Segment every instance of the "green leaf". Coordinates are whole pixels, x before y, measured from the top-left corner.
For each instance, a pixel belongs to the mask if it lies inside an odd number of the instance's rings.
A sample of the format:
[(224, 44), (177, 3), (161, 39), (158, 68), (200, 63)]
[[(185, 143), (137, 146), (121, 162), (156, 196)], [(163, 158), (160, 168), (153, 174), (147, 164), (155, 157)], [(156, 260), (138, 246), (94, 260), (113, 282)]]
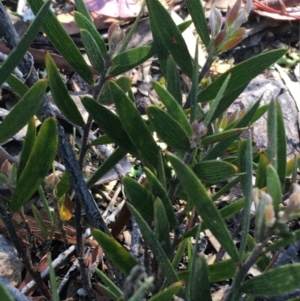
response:
[(248, 128), (244, 127), (242, 128), (236, 128), (220, 132), (207, 136), (201, 139), (201, 145), (205, 146), (211, 144), (221, 141), (225, 140), (230, 137), (235, 136), (235, 137), (247, 129)]
[(1, 298), (3, 298), (3, 300), (8, 301), (15, 301), (15, 300), (11, 295), (7, 289), (4, 283), (2, 282), (0, 282), (0, 290)]
[(262, 53), (239, 64), (223, 74), (208, 87), (200, 92), (198, 96), (198, 101), (207, 101), (215, 98), (219, 90), (223, 83), (226, 79), (230, 72), (231, 78), (229, 82), (225, 91), (225, 94), (235, 90), (240, 87), (243, 87), (249, 83), (252, 79), (258, 75), (275, 62), (284, 55), (288, 51), (285, 49), (278, 49)]
[(267, 153), (269, 162), (273, 165), (276, 170), (277, 168), (277, 164), (278, 160), (277, 155), (277, 149), (278, 143), (284, 143), (281, 141), (277, 141), (277, 112), (275, 102), (274, 100), (271, 100), (269, 106), (268, 112), (267, 129), (268, 142), (267, 145)]
[(179, 105), (180, 107), (182, 104), (182, 98), (181, 83), (179, 74), (177, 66), (172, 56), (168, 56), (170, 57), (167, 60), (167, 72), (166, 76), (167, 80), (167, 91), (172, 95)]
[(145, 173), (147, 178), (147, 183), (149, 187), (149, 188), (154, 196), (160, 198), (164, 206), (164, 208), (166, 212), (171, 229), (175, 229), (177, 225), (177, 219), (172, 206), (172, 203), (167, 194), (161, 183), (157, 178), (148, 168), (144, 168)]
[(17, 46), (11, 53), (2, 65), (0, 69), (1, 70), (0, 75), (0, 85), (2, 85), (10, 74), (12, 73), (24, 56), (26, 52), (32, 43), (34, 39), (37, 35), (48, 11), (50, 6), (50, 1), (47, 1), (42, 3), (42, 4), (36, 12), (36, 17), (29, 27), (26, 33)]
[(31, 87), (28, 91), (14, 107), (11, 111), (6, 117), (0, 125), (0, 144), (6, 141), (24, 127), (37, 112), (41, 104), (46, 90), (47, 84), (47, 80), (39, 80), (35, 85)]
[(245, 252), (247, 241), (247, 235), (249, 231), (251, 214), (252, 194), (252, 186), (253, 168), (252, 145), (252, 141), (250, 132), (250, 128), (248, 131), (250, 138), (245, 141), (240, 140), (239, 145), (239, 168), (240, 168), (239, 172), (245, 172), (245, 176), (241, 176), (241, 182), (245, 198), (245, 204), (243, 212), (242, 232), (240, 246), (239, 250), (240, 254), (240, 258), (242, 261)]
[[(152, 47), (143, 46), (143, 56), (139, 56), (134, 50), (137, 48), (135, 48), (131, 50), (127, 50), (123, 56), (121, 52), (117, 57), (119, 56), (119, 58), (117, 58), (117, 63), (118, 61), (122, 64), (120, 65), (116, 63), (115, 62), (113, 58), (113, 64), (109, 70), (108, 71), (108, 75), (112, 77), (119, 75), (128, 71), (140, 65), (155, 55), (155, 49), (152, 45)], [(128, 65), (125, 64), (126, 60), (130, 64)]]
[(258, 164), (258, 170), (257, 168), (256, 178), (255, 187), (260, 188), (260, 189), (266, 186), (266, 170), (268, 162), (268, 158), (266, 153), (265, 152), (261, 152)]
[[(209, 151), (207, 155), (203, 158), (203, 160), (207, 160), (216, 159), (220, 154), (226, 150), (228, 146), (238, 138), (239, 134), (237, 134), (221, 141)], [(246, 113), (241, 120), (239, 120), (235, 126), (235, 128), (239, 128), (243, 127), (248, 126), (249, 123), (254, 114), (258, 108), (260, 103), (260, 100), (258, 100), (248, 109)]]
[(141, 46), (139, 47), (133, 48), (120, 53), (114, 57), (112, 61), (113, 65), (128, 66), (133, 65), (142, 60), (148, 55), (152, 47), (148, 46)]
[(17, 95), (21, 98), (27, 93), (29, 89), (22, 81), (12, 74), (10, 74), (6, 80), (6, 81), (14, 92)]
[(271, 196), (273, 200), (273, 204), (275, 212), (278, 213), (279, 211), (279, 207), (281, 203), (282, 199), (282, 193), (280, 180), (276, 170), (275, 169), (271, 164), (268, 164), (267, 167), (266, 171), (267, 179), (267, 191)]
[(285, 184), (286, 178), (286, 171), (287, 149), (286, 136), (284, 120), (282, 112), (279, 101), (275, 99), (275, 103), (277, 112), (277, 170), (279, 178), (282, 187), (283, 189)]
[(104, 252), (113, 263), (123, 274), (127, 276), (129, 275), (132, 268), (138, 264), (138, 263), (126, 249), (118, 243), (115, 239), (103, 232), (97, 229), (92, 229), (92, 235), (101, 247), (103, 248)]
[(192, 61), (188, 49), (182, 36), (178, 28), (171, 17), (169, 13), (158, 0), (146, 0), (149, 16), (151, 28), (152, 33), (155, 47), (160, 44), (168, 49), (172, 55), (175, 61), (185, 74), (192, 78), (193, 70)]
[[(109, 89), (109, 86), (108, 81), (106, 81), (101, 91), (97, 101), (104, 105), (109, 105), (113, 104), (113, 99)], [(127, 93), (131, 88), (132, 83), (129, 77), (121, 77), (116, 80), (116, 84), (125, 92), (123, 93)]]
[(186, 105), (190, 103), (190, 124), (193, 124), (193, 122), (197, 121), (197, 114), (199, 111), (199, 107), (197, 101), (197, 94), (199, 90), (199, 82), (198, 78), (199, 74), (199, 66), (198, 62), (199, 52), (199, 45), (200, 44), (196, 43), (194, 60), (193, 63), (193, 72), (191, 90), (190, 88), (189, 94), (187, 98)]
[(41, 183), (52, 167), (53, 161), (56, 155), (58, 139), (56, 122), (54, 118), (50, 117), (41, 126), (40, 130), (33, 147), (27, 163), (21, 175), (20, 176), (16, 186), (10, 208), (12, 211), (16, 211), (26, 203), (38, 188)]
[(91, 145), (104, 145), (114, 143), (114, 141), (107, 135), (105, 134), (103, 135), (98, 138), (97, 138), (91, 142)]
[[(74, 43), (70, 36), (66, 32), (52, 11), (48, 9), (48, 13), (44, 19), (43, 29), (51, 42), (54, 46), (73, 68), (88, 84), (93, 85), (94, 83), (93, 75), (90, 69), (79, 50)], [(33, 12), (36, 14), (43, 4), (43, 0), (28, 0), (28, 1)]]
[(211, 104), (210, 108), (205, 117), (204, 122), (207, 127), (211, 122), (215, 121), (214, 120), (213, 117), (217, 117), (215, 113), (222, 98), (223, 98), (225, 90), (227, 87), (231, 77), (231, 76), (230, 72), (220, 88), (215, 98)]
[(36, 128), (35, 119), (33, 118), (32, 117), (28, 124), (27, 130), (20, 158), (18, 166), (17, 177), (18, 178), (19, 178), (27, 162), (34, 144), (36, 136)]
[(32, 212), (39, 226), (39, 228), (46, 239), (50, 238), (50, 236), (46, 225), (43, 218), (42, 217), (38, 209), (32, 204), (31, 207)]
[(96, 123), (98, 123), (100, 127), (108, 136), (112, 138), (115, 143), (116, 143), (125, 150), (133, 155), (137, 154), (136, 148), (130, 140), (118, 116), (117, 116), (108, 109), (98, 103), (94, 100), (88, 97), (82, 97), (82, 103), (85, 108), (89, 113)]
[(162, 202), (158, 197), (154, 202), (154, 221), (155, 233), (158, 241), (167, 255), (168, 256), (170, 256), (171, 246), (169, 234), (170, 230), (170, 226), (169, 225), (168, 220), (165, 209)]
[[(96, 28), (93, 22), (92, 18), (88, 9), (86, 5), (84, 0), (75, 0), (76, 10), (81, 14), (92, 24), (94, 28)], [(77, 23), (76, 21), (76, 17), (75, 20), (76, 24)], [(75, 13), (76, 15), (76, 12)]]
[(82, 117), (77, 107), (69, 93), (66, 87), (56, 66), (54, 61), (51, 56), (47, 51), (45, 60), (47, 72), (49, 80), (49, 83), (53, 99), (60, 110), (66, 117), (68, 119), (76, 125), (83, 126), (84, 122)]
[(192, 135), (191, 127), (186, 115), (178, 102), (167, 90), (158, 83), (154, 81), (151, 81), (152, 85), (159, 97), (161, 102), (164, 104), (168, 112), (181, 126), (185, 131), (188, 137)]
[(159, 138), (169, 146), (178, 150), (189, 151), (190, 149), (190, 143), (189, 139), (180, 123), (174, 119), (167, 113), (155, 105), (151, 105), (147, 107), (146, 111), (150, 121)]
[(209, 49), (208, 48), (210, 44), (210, 37), (209, 35), (207, 23), (202, 4), (200, 0), (187, 0), (186, 2), (187, 8), (191, 15), (194, 24), (198, 34), (199, 34), (203, 43), (207, 49)]
[(179, 281), (172, 284), (166, 288), (160, 291), (149, 299), (148, 301), (169, 301), (174, 300), (174, 295), (176, 295), (180, 290), (183, 284), (183, 282), (181, 281)]
[(48, 200), (46, 198), (45, 193), (41, 185), (38, 188), (38, 192), (42, 203), (45, 211), (50, 222), (52, 226), (54, 225), (54, 221), (53, 216), (50, 210), (49, 203), (48, 205)]
[[(228, 109), (228, 108), (238, 97), (245, 89), (247, 86), (248, 85), (244, 85), (225, 94), (224, 95), (218, 104), (218, 105), (211, 119), (214, 120), (219, 117), (223, 115), (221, 114), (227, 114), (226, 110)], [(226, 130), (231, 128), (232, 126), (231, 124), (229, 128), (229, 126), (226, 127)], [(199, 98), (198, 96), (198, 100), (199, 102)]]
[(168, 154), (169, 159), (176, 172), (178, 178), (182, 186), (186, 192), (191, 203), (195, 206), (198, 213), (216, 238), (235, 262), (239, 262), (239, 256), (236, 248), (229, 232), (217, 209), (213, 203), (205, 188), (201, 182), (189, 167), (185, 165), (174, 155)]
[(80, 32), (82, 40), (83, 43), (88, 57), (92, 65), (95, 69), (97, 71), (101, 74), (104, 70), (104, 60), (101, 53), (101, 50), (90, 32), (84, 29), (81, 29)]
[(65, 170), (64, 172), (60, 180), (60, 181), (57, 186), (57, 198), (61, 198), (70, 188), (70, 182), (68, 173)]
[(52, 298), (53, 301), (60, 301), (60, 300), (57, 289), (57, 285), (55, 272), (53, 267), (51, 258), (51, 254), (47, 256), (48, 265), (49, 269), (49, 275), (51, 288)]
[(97, 170), (88, 181), (87, 183), (88, 187), (91, 187), (116, 165), (127, 153), (127, 151), (119, 147), (103, 162)]
[(98, 276), (103, 282), (107, 287), (111, 293), (118, 297), (123, 295), (123, 292), (118, 287), (105, 273), (98, 269), (95, 270), (95, 271)]
[(139, 213), (132, 205), (128, 204), (127, 203), (128, 208), (138, 224), (144, 239), (149, 246), (157, 262), (160, 267), (162, 272), (166, 278), (168, 283), (173, 283), (178, 281), (179, 280), (175, 271), (167, 256), (159, 243), (156, 238), (155, 235), (146, 222)]
[(225, 180), (233, 176), (237, 173), (237, 167), (234, 165), (225, 161), (213, 160), (209, 160), (205, 161), (202, 161), (193, 166), (192, 170), (193, 170), (196, 175), (201, 181), (206, 182), (212, 184)]
[(209, 272), (205, 256), (203, 254), (199, 254), (195, 260), (193, 266), (192, 265), (192, 270), (189, 281), (190, 295), (190, 300), (193, 301), (205, 300), (208, 301), (212, 300), (210, 290), (209, 276)]
[(139, 153), (144, 163), (149, 164), (155, 168), (159, 168), (160, 162), (159, 148), (155, 142), (152, 135), (137, 109), (134, 104), (116, 84), (112, 82), (109, 83), (110, 88), (121, 122), (131, 141), (135, 146)]
[[(75, 11), (74, 14), (74, 18), (77, 25), (80, 29), (84, 29), (88, 31), (92, 36), (101, 52), (102, 56), (105, 56), (107, 53), (107, 49), (104, 41), (102, 37), (97, 30), (92, 20), (87, 19), (86, 15), (84, 15), (79, 12)], [(88, 12), (88, 16), (90, 17), (90, 15)]]
[[(234, 275), (236, 270), (236, 265), (231, 259), (227, 259), (212, 265), (208, 265), (209, 275), (209, 279), (210, 283), (223, 281), (229, 279), (233, 278)], [(190, 271), (188, 269), (187, 271), (179, 272), (178, 275), (179, 279), (184, 281), (184, 282), (188, 283), (190, 275)]]
[(129, 200), (132, 205), (146, 221), (152, 221), (153, 219), (154, 202), (154, 198), (152, 194), (143, 186), (133, 179), (129, 177), (124, 177), (122, 181), (125, 189), (126, 194)]
[(270, 270), (243, 283), (240, 288), (240, 292), (244, 293), (248, 293), (252, 295), (259, 296), (274, 296), (282, 294), (287, 293), (299, 287), (300, 267), (300, 263), (294, 263), (275, 268)]

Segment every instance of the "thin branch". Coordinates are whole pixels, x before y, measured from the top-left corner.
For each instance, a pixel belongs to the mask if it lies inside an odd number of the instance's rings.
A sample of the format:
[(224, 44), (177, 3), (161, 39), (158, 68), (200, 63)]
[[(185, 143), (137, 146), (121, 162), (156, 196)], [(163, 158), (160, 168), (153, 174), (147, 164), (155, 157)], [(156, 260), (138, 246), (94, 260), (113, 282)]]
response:
[(24, 264), (27, 270), (37, 284), (43, 295), (49, 300), (52, 298), (51, 294), (44, 282), (39, 271), (36, 270), (33, 266), (31, 261), (24, 250), (16, 232), (13, 223), (11, 215), (8, 213), (4, 205), (3, 199), (0, 196), (0, 216), (6, 228), (7, 232), (19, 255), (21, 260)]

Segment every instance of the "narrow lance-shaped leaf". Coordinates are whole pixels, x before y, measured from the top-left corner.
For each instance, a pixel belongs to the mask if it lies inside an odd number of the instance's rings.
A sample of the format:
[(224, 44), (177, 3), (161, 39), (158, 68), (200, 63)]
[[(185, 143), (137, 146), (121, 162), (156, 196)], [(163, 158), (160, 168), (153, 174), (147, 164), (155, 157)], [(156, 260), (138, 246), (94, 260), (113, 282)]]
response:
[[(209, 153), (205, 156), (204, 160), (216, 159), (222, 152), (226, 150), (226, 149), (230, 144), (236, 140), (239, 135), (239, 134), (230, 137), (221, 141), (209, 151)], [(235, 128), (239, 128), (241, 127), (248, 126), (249, 123), (254, 114), (258, 108), (259, 106), (260, 100), (259, 100), (253, 104), (248, 110), (241, 120), (239, 120), (237, 124), (236, 123)]]
[(178, 28), (175, 24), (167, 10), (163, 6), (158, 0), (146, 0), (149, 15), (150, 23), (155, 45), (161, 44), (166, 46), (172, 55), (175, 61), (185, 74), (192, 78), (193, 70), (192, 61), (188, 49), (182, 36)]
[(200, 0), (187, 0), (186, 3), (188, 10), (190, 13), (194, 24), (198, 34), (200, 35), (202, 41), (206, 47), (207, 48), (209, 47), (210, 43), (210, 39), (208, 31), (207, 23), (202, 4)]
[(152, 105), (147, 107), (147, 114), (159, 138), (169, 146), (179, 150), (188, 151), (190, 150), (190, 143), (189, 139), (181, 125), (164, 111), (156, 106)]
[(53, 99), (58, 107), (61, 111), (66, 117), (68, 119), (76, 125), (83, 126), (84, 122), (82, 117), (76, 105), (70, 95), (65, 85), (62, 80), (59, 72), (50, 54), (47, 51), (45, 59), (47, 72), (49, 80), (49, 83)]
[[(104, 105), (109, 105), (113, 104), (113, 99), (109, 89), (108, 82), (107, 80), (104, 84), (99, 96), (97, 100), (100, 103)], [(116, 80), (116, 84), (126, 93), (130, 91), (132, 83), (129, 77), (121, 77)]]
[(154, 256), (154, 257), (159, 265), (163, 274), (164, 274), (166, 278), (168, 283), (173, 283), (178, 281), (179, 280), (175, 271), (167, 256), (160, 245), (155, 236), (155, 235), (146, 222), (139, 213), (132, 205), (128, 204), (127, 203), (128, 208), (138, 224), (144, 239), (149, 246)]
[(95, 27), (95, 26), (92, 19), (88, 9), (86, 5), (84, 0), (75, 0), (75, 3), (77, 11), (81, 13), (93, 26), (94, 24), (94, 29)]
[(110, 90), (114, 100), (121, 122), (131, 141), (135, 146), (139, 153), (142, 159), (146, 164), (150, 164), (153, 168), (158, 168), (160, 163), (159, 148), (155, 142), (152, 135), (134, 104), (116, 84), (112, 82), (109, 82)]
[(137, 262), (128, 251), (119, 244), (115, 239), (101, 231), (97, 229), (93, 229), (92, 234), (95, 239), (103, 249), (105, 253), (114, 264), (123, 274), (128, 275), (129, 275), (131, 270), (134, 266), (138, 264)]
[(147, 179), (147, 183), (153, 195), (160, 198), (164, 206), (169, 223), (172, 229), (174, 229), (177, 225), (177, 221), (172, 204), (172, 203), (167, 194), (161, 183), (153, 173), (147, 168), (144, 168)]
[(174, 295), (176, 295), (180, 290), (183, 284), (183, 282), (181, 281), (179, 281), (172, 284), (168, 287), (163, 290), (162, 290), (150, 298), (148, 301), (169, 301), (174, 300)]
[(104, 60), (101, 53), (101, 49), (99, 49), (98, 45), (90, 32), (84, 29), (81, 29), (80, 32), (82, 40), (83, 43), (88, 57), (92, 65), (95, 69), (97, 71), (101, 74), (104, 70)]
[(209, 301), (212, 300), (211, 297), (210, 289), (209, 274), (208, 266), (204, 255), (202, 254), (198, 254), (200, 255), (196, 255), (196, 260), (195, 258), (193, 269), (192, 267), (193, 272), (189, 280), (190, 287), (191, 301), (196, 301), (200, 300), (200, 299)]
[(239, 290), (243, 293), (248, 293), (252, 295), (259, 296), (274, 296), (283, 294), (291, 291), (299, 287), (300, 269), (300, 263), (294, 263), (292, 264), (284, 265), (284, 266), (272, 269), (262, 274), (244, 282)]
[(278, 157), (277, 168), (278, 174), (281, 184), (282, 188), (284, 187), (286, 179), (286, 167), (287, 149), (286, 136), (284, 120), (282, 112), (278, 98), (275, 102), (277, 113), (277, 159)]
[(103, 282), (107, 287), (112, 294), (117, 297), (116, 299), (117, 301), (117, 298), (123, 295), (123, 293), (121, 289), (102, 271), (98, 269), (95, 270), (95, 271), (98, 276)]
[(44, 236), (44, 237), (48, 239), (50, 236), (49, 232), (48, 231), (47, 227), (44, 220), (41, 215), (38, 209), (32, 203), (31, 208), (32, 212), (38, 224), (41, 231)]
[(17, 177), (18, 179), (23, 170), (27, 162), (31, 152), (33, 146), (35, 141), (36, 135), (36, 128), (35, 119), (33, 118), (32, 117), (28, 124), (27, 129), (27, 130), (20, 158), (18, 166), (18, 172)]
[(10, 74), (6, 80), (6, 81), (14, 92), (17, 95), (21, 98), (27, 93), (29, 89), (22, 81), (12, 74)]
[(237, 172), (237, 167), (229, 162), (217, 160), (208, 160), (206, 161), (202, 161), (194, 165), (192, 169), (199, 179), (204, 182), (212, 184), (215, 183), (226, 180), (227, 179), (234, 176)]
[(6, 117), (0, 125), (0, 144), (6, 141), (24, 127), (37, 112), (41, 104), (46, 90), (47, 84), (47, 80), (39, 80), (35, 85), (31, 87), (28, 91), (14, 107), (11, 111)]
[(31, 153), (27, 163), (21, 175), (20, 176), (15, 189), (12, 201), (9, 208), (13, 211), (17, 210), (26, 203), (37, 189), (48, 173), (51, 168), (54, 159), (56, 155), (58, 139), (56, 122), (54, 118), (50, 117), (43, 123), (40, 130), (35, 142)]
[(174, 98), (178, 103), (181, 107), (182, 103), (182, 100), (181, 83), (178, 69), (176, 64), (172, 56), (168, 56), (170, 57), (167, 60), (167, 89)]
[(93, 185), (103, 177), (107, 173), (112, 169), (113, 169), (116, 164), (127, 154), (127, 151), (119, 147), (103, 162), (97, 170), (88, 181), (87, 183), (89, 188), (90, 187)]
[(52, 296), (52, 300), (54, 301), (58, 301), (60, 300), (57, 289), (57, 285), (55, 272), (52, 264), (51, 255), (50, 256), (49, 254), (47, 259), (49, 268), (50, 281)]
[(277, 214), (279, 211), (279, 206), (282, 200), (282, 192), (280, 180), (276, 170), (275, 169), (271, 164), (268, 164), (266, 171), (267, 179), (267, 190), (270, 195), (271, 195), (273, 202), (274, 209)]
[(268, 142), (267, 145), (267, 153), (269, 162), (273, 165), (276, 170), (277, 168), (277, 164), (278, 160), (277, 155), (277, 144), (278, 146), (277, 137), (277, 112), (274, 99), (270, 101), (268, 112), (267, 129)]
[(157, 239), (160, 243), (163, 249), (168, 256), (170, 256), (171, 247), (169, 234), (170, 230), (170, 228), (168, 220), (167, 215), (161, 200), (157, 198), (154, 203), (154, 219), (155, 231)]
[(96, 42), (98, 46), (98, 47), (101, 51), (102, 56), (106, 55), (107, 53), (107, 51), (105, 43), (102, 37), (97, 30), (94, 24), (91, 20), (87, 19), (85, 15), (84, 15), (79, 12), (75, 11), (74, 14), (74, 18), (77, 25), (80, 29), (84, 29), (88, 31), (92, 36)]
[(248, 133), (250, 137), (246, 142), (241, 141), (241, 148), (242, 150), (240, 154), (242, 157), (244, 154), (245, 160), (239, 157), (240, 165), (241, 169), (238, 171), (243, 172), (245, 171), (246, 175), (242, 179), (244, 195), (245, 195), (245, 204), (243, 213), (242, 234), (239, 251), (240, 251), (240, 258), (242, 261), (245, 252), (247, 241), (247, 235), (249, 231), (251, 214), (252, 194), (252, 186), (253, 168), (252, 145), (252, 141), (251, 136), (250, 129), (248, 129)]
[(283, 49), (279, 49), (266, 52), (249, 59), (239, 64), (223, 74), (207, 88), (201, 91), (198, 95), (198, 101), (207, 101), (215, 98), (218, 92), (220, 87), (227, 77), (230, 72), (231, 78), (224, 93), (226, 94), (239, 88), (247, 84), (256, 76), (262, 72), (286, 53), (287, 50)]
[(168, 112), (182, 127), (185, 131), (188, 136), (192, 135), (191, 127), (187, 117), (182, 108), (172, 95), (163, 87), (158, 83), (154, 81), (152, 81), (152, 85), (159, 97), (161, 101), (165, 106)]
[(82, 97), (82, 103), (93, 119), (99, 124), (101, 129), (110, 137), (112, 138), (115, 143), (116, 143), (125, 150), (134, 155), (138, 155), (135, 147), (129, 138), (118, 116), (117, 116), (108, 109), (98, 103), (94, 100), (88, 97)]
[(133, 179), (129, 177), (124, 177), (123, 182), (126, 194), (129, 200), (132, 205), (141, 215), (146, 221), (151, 221), (153, 220), (154, 198), (152, 194), (144, 187), (136, 181)]
[[(94, 81), (92, 73), (89, 67), (85, 61), (82, 55), (71, 38), (64, 29), (52, 11), (48, 10), (48, 14), (46, 16), (44, 20), (43, 29), (47, 35), (49, 39), (55, 47), (68, 62), (72, 67), (88, 84), (93, 85)], [(43, 0), (28, 0), (30, 6), (33, 12), (36, 14), (43, 4)]]
[(228, 76), (222, 84), (216, 96), (211, 105), (209, 110), (206, 115), (204, 121), (206, 125), (208, 125), (213, 121), (214, 121), (213, 117), (216, 117), (215, 113), (220, 102), (224, 94), (224, 93), (229, 81), (230, 81), (231, 75), (229, 74)]
[(229, 232), (225, 224), (203, 185), (190, 168), (182, 163), (176, 156), (169, 154), (168, 153), (168, 157), (171, 163), (175, 170), (180, 182), (187, 194), (189, 199), (196, 209), (198, 213), (201, 217), (207, 226), (235, 262), (239, 262), (239, 255)]
[(37, 35), (48, 11), (50, 6), (50, 1), (46, 1), (44, 4), (44, 1), (39, 8), (41, 9), (36, 11), (36, 17), (19, 43), (15, 50), (11, 52), (11, 53), (2, 65), (0, 71), (1, 69), (0, 76), (0, 85), (2, 85), (6, 79), (13, 71), (23, 57)]
[[(144, 56), (137, 56), (134, 50), (136, 49), (128, 50), (128, 53), (123, 56), (121, 52), (119, 58), (116, 60), (120, 62), (124, 60), (131, 64), (127, 65), (123, 63), (121, 65), (112, 63), (114, 64), (109, 68), (108, 73), (109, 76), (116, 76), (126, 72), (140, 65), (155, 55), (155, 49), (153, 45), (151, 47), (147, 47), (143, 49)], [(128, 58), (128, 54), (132, 54), (133, 52), (134, 57), (132, 58)]]
[(256, 177), (255, 187), (260, 188), (260, 189), (266, 186), (266, 170), (268, 162), (268, 158), (266, 153), (265, 152), (261, 152), (259, 159), (258, 166), (257, 170)]

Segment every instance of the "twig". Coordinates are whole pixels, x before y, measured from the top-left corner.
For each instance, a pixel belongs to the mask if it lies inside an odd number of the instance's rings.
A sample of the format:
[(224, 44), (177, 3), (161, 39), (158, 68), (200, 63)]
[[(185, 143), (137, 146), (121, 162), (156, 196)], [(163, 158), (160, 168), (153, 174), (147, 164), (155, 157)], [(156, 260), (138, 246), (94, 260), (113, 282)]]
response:
[[(74, 245), (72, 245), (65, 251), (58, 256), (52, 263), (52, 265), (54, 269), (59, 266), (63, 264), (68, 256), (75, 251), (76, 246)], [(36, 284), (37, 283), (33, 280), (32, 280), (25, 286), (22, 288), (21, 292), (24, 294), (28, 293)], [(48, 267), (41, 273), (41, 277), (44, 278), (48, 276), (49, 274), (49, 267)], [(89, 228), (88, 228), (83, 235), (83, 239), (84, 239), (88, 238), (91, 234), (91, 232)]]
[(17, 251), (19, 255), (21, 260), (24, 264), (27, 270), (37, 284), (43, 295), (49, 300), (52, 298), (51, 294), (47, 287), (43, 281), (43, 280), (40, 273), (34, 268), (31, 261), (28, 257), (22, 246), (20, 241), (15, 230), (12, 220), (12, 218), (5, 208), (3, 201), (3, 200), (0, 196), (0, 215), (6, 228), (7, 232)]
[(66, 139), (64, 134), (64, 130), (62, 126), (58, 125), (59, 147), (59, 152), (64, 162), (67, 171), (69, 175), (71, 185), (80, 201), (81, 205), (85, 212), (90, 223), (92, 227), (100, 229), (106, 233), (110, 235), (109, 231), (103, 219), (100, 211), (96, 203), (88, 189), (87, 185), (83, 177), (77, 161), (76, 160), (72, 147), (68, 139)]

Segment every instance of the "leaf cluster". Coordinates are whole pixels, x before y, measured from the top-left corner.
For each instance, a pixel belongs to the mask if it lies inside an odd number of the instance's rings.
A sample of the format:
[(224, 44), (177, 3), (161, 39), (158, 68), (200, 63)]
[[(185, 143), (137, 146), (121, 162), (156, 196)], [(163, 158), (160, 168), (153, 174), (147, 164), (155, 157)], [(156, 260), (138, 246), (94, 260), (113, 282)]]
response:
[[(135, 27), (126, 35), (118, 26), (112, 26), (109, 31), (109, 50), (95, 27), (83, 2), (78, 0), (75, 21), (79, 28), (82, 40), (94, 72), (99, 76), (95, 79), (92, 71), (49, 7), (50, 1), (28, 0), (36, 17), (19, 45), (0, 68), (0, 83), (6, 82), (21, 99), (0, 125), (0, 143), (4, 142), (27, 124), (28, 129), (18, 167), (3, 165), (1, 179), (13, 189), (13, 198), (6, 201), (7, 209), (12, 213), (21, 210), (37, 190), (54, 228), (58, 221), (50, 211), (46, 194), (41, 185), (45, 178), (46, 185), (51, 186), (51, 194), (57, 201), (60, 219), (66, 220), (73, 215), (66, 203), (67, 192), (71, 189), (77, 191), (72, 177), (74, 172), (69, 166), (58, 184), (55, 177), (48, 176), (57, 153), (58, 143), (64, 147), (55, 116), (44, 118), (39, 111), (44, 100), (46, 89), (50, 88), (54, 102), (61, 112), (74, 126), (89, 129), (92, 121), (96, 123), (104, 134), (92, 142), (93, 145), (116, 144), (115, 150), (86, 182), (86, 188), (91, 187), (125, 156), (132, 156), (142, 161), (144, 184), (128, 176), (121, 178), (128, 201), (125, 205), (138, 225), (144, 242), (150, 249), (158, 268), (153, 273), (154, 279), (138, 266), (138, 260), (120, 245), (116, 239), (102, 229), (93, 229), (92, 234), (113, 264), (127, 277), (127, 281), (134, 289), (130, 292), (121, 289), (100, 270), (96, 270), (97, 276), (103, 281), (96, 284), (111, 300), (141, 300), (151, 288), (155, 292), (149, 300), (171, 300), (175, 294), (187, 300), (211, 300), (210, 283), (232, 279), (232, 284), (225, 300), (238, 300), (246, 293), (251, 301), (256, 296), (271, 296), (283, 294), (297, 288), (300, 269), (298, 263), (268, 270), (271, 262), (266, 254), (288, 245), (298, 239), (299, 232), (291, 233), (285, 228), (285, 222), (295, 217), (299, 209), (298, 190), (294, 190), (294, 197), (286, 209), (281, 205), (286, 176), (297, 170), (298, 160), (286, 161), (285, 127), (279, 102), (275, 99), (267, 105), (260, 106), (260, 99), (243, 111), (228, 115), (226, 111), (254, 77), (258, 75), (285, 54), (286, 50), (282, 49), (265, 52), (236, 65), (203, 90), (198, 87), (202, 78), (197, 58), (198, 47), (194, 60), (190, 55), (182, 33), (190, 23), (186, 23), (176, 26), (168, 12), (158, 0), (146, 0), (153, 39), (151, 43), (131, 49), (126, 49)], [(89, 114), (89, 120), (86, 124), (68, 91), (50, 54), (45, 53), (45, 62), (48, 78), (28, 87), (11, 74), (41, 27), (51, 42), (72, 67), (94, 90), (93, 96), (80, 99)], [(225, 25), (226, 34), (219, 41), (223, 24), (217, 23), (220, 14), (214, 9), (210, 24), (216, 34), (210, 36), (200, 1), (187, 0), (187, 6), (198, 34), (206, 48), (208, 55), (206, 68), (220, 51), (234, 45), (244, 37), (244, 31), (240, 29), (242, 21), (233, 21), (241, 8), (240, 4), (235, 6), (228, 15)], [(158, 58), (167, 87), (152, 81), (152, 86), (158, 96), (160, 105), (153, 103), (146, 108), (147, 118), (142, 118), (134, 103), (130, 79), (122, 75), (154, 56)], [(208, 265), (204, 254), (198, 252), (199, 234), (208, 229), (219, 242), (228, 255), (228, 259)], [(264, 113), (268, 113), (268, 147), (266, 152), (252, 150), (252, 140), (240, 139), (241, 132), (249, 130)], [(214, 202), (237, 183), (241, 184), (244, 196), (221, 210)], [(236, 245), (226, 221), (239, 212), (243, 214), (240, 246)], [(180, 77), (182, 72), (192, 81), (188, 98), (189, 106), (183, 108)], [(173, 207), (179, 199), (184, 200), (184, 210), (186, 217), (185, 229), (180, 232), (180, 221)], [(45, 237), (52, 239), (37, 209), (33, 205), (32, 210)], [(253, 237), (249, 234), (250, 220), (250, 208), (253, 201), (256, 207), (255, 228)], [(245, 276), (255, 263), (262, 274), (245, 281)], [(184, 254), (188, 254), (188, 267), (186, 271), (178, 271), (178, 265)], [(33, 118), (36, 114), (43, 123), (37, 135)], [(211, 194), (211, 188), (226, 182), (218, 193)], [(278, 235), (276, 243), (266, 246), (271, 235)], [(204, 111), (201, 105), (204, 101), (209, 103), (209, 109)], [(55, 283), (54, 271), (50, 270), (50, 282)], [(251, 186), (254, 173), (256, 177), (255, 189)], [(137, 281), (133, 280), (136, 273), (140, 273)], [(82, 157), (87, 146), (82, 145)], [(52, 294), (55, 300), (59, 299), (58, 294)], [(247, 11), (243, 10), (243, 18), (247, 17)], [(5, 288), (0, 284), (0, 289), (6, 294)], [(115, 111), (107, 106), (113, 104)], [(192, 245), (192, 237), (197, 242)]]

